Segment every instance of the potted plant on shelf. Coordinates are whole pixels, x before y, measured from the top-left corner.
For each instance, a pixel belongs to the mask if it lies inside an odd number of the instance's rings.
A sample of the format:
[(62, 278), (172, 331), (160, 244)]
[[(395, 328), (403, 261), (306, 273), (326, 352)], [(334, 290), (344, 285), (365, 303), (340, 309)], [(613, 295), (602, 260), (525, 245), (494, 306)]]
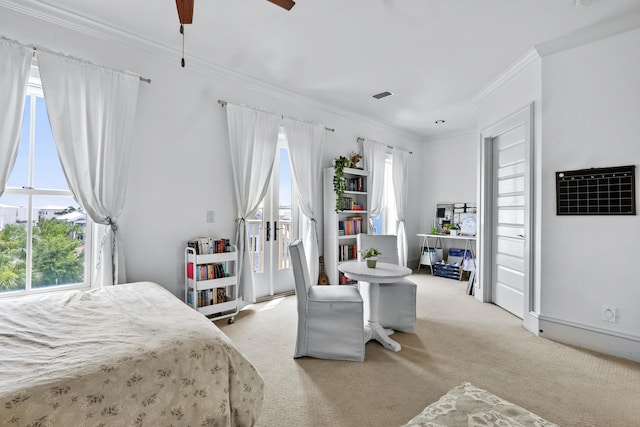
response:
[(456, 224), (449, 224), (448, 227), (449, 234), (452, 236), (457, 236), (459, 229), (458, 225)]
[(344, 194), (347, 185), (345, 176), (344, 175), (344, 168), (349, 167), (351, 163), (350, 159), (344, 156), (340, 156), (334, 160), (334, 174), (333, 181), (334, 191), (336, 194), (335, 212), (344, 210)]
[(369, 268), (375, 268), (376, 266), (377, 260), (377, 256), (382, 254), (381, 253), (377, 248), (369, 248), (367, 249), (362, 251), (362, 257), (366, 260), (368, 269)]

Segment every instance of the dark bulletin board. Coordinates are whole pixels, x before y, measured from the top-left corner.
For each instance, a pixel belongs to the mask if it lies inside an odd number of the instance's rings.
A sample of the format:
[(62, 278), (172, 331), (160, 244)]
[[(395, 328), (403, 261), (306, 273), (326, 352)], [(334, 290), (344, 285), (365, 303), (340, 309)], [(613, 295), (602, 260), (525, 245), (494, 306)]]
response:
[(635, 176), (635, 165), (605, 168), (596, 168), (568, 171), (556, 172), (556, 193), (557, 215), (636, 215)]

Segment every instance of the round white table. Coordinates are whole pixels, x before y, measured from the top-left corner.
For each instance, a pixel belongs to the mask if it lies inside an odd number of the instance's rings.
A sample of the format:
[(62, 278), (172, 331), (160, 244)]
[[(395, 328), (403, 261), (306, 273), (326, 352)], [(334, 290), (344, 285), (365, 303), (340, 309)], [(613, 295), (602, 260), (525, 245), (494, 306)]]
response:
[(369, 283), (368, 302), (368, 319), (365, 325), (365, 343), (373, 339), (379, 342), (386, 348), (398, 352), (401, 348), (400, 344), (388, 337), (395, 331), (389, 329), (384, 329), (379, 322), (379, 284), (392, 283), (412, 273), (411, 269), (403, 266), (388, 263), (378, 262), (375, 268), (368, 268), (365, 261), (350, 261), (339, 264), (338, 268), (346, 277), (350, 279)]

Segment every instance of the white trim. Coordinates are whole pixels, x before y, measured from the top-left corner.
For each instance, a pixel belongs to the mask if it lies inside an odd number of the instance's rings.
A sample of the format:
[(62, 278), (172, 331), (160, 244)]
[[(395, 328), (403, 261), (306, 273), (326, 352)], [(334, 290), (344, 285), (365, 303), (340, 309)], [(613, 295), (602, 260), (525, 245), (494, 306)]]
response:
[(539, 322), (540, 336), (563, 343), (576, 346), (635, 361), (640, 363), (640, 336), (606, 329), (544, 315), (539, 315)]
[[(48, 22), (127, 49), (138, 48), (142, 54), (164, 62), (179, 65), (179, 59), (182, 54), (180, 49), (171, 47), (143, 37), (137, 34), (125, 31), (102, 22), (92, 20), (86, 17), (58, 7), (44, 1), (24, 0), (0, 0), (0, 6), (34, 18)], [(187, 51), (187, 59), (189, 69), (208, 77), (217, 77), (231, 80), (251, 90), (294, 104), (311, 108), (343, 118), (368, 123), (382, 128), (404, 138), (414, 139), (419, 142), (424, 136), (399, 129), (382, 122), (324, 103), (312, 99), (282, 87), (268, 83), (251, 76), (234, 71), (197, 56)], [(19, 41), (26, 45), (24, 40)]]
[(472, 99), (472, 103), (477, 104), (519, 73), (534, 60), (610, 37), (640, 28), (640, 11), (635, 11), (624, 15), (602, 21), (549, 41), (537, 44), (511, 65), (488, 84)]
[(540, 58), (538, 51), (534, 48), (532, 48), (516, 61), (481, 90), (476, 96), (471, 99), (472, 103), (477, 104), (501, 87), (508, 81), (519, 74), (524, 68), (534, 61)]
[(534, 267), (534, 226), (533, 222), (534, 202), (534, 170), (532, 166), (534, 162), (534, 104), (531, 103), (480, 132), (480, 189), (478, 223), (479, 231), (477, 245), (479, 264), (478, 285), (481, 292), (476, 292), (475, 297), (483, 302), (492, 302), (493, 264), (493, 227), (495, 190), (493, 185), (494, 177), (493, 138), (519, 126), (524, 126), (525, 144), (526, 153), (525, 166), (526, 205), (524, 231), (525, 235), (524, 272), (523, 323), (525, 328), (535, 334), (538, 334), (538, 315), (535, 311), (533, 265)]
[(562, 36), (552, 40), (535, 45), (535, 48), (542, 58), (553, 54), (571, 49), (601, 40), (640, 28), (640, 11), (636, 11), (613, 18), (611, 18)]

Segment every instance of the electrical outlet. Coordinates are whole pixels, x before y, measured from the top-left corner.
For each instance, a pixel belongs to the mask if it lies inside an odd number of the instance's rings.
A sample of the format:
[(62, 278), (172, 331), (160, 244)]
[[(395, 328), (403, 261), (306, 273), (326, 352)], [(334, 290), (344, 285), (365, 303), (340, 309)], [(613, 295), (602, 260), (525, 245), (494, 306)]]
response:
[(605, 321), (615, 323), (617, 318), (616, 307), (611, 306), (607, 305), (603, 305), (602, 310), (602, 320)]
[(207, 223), (214, 223), (215, 221), (215, 212), (213, 211), (207, 211), (206, 220), (207, 218)]

